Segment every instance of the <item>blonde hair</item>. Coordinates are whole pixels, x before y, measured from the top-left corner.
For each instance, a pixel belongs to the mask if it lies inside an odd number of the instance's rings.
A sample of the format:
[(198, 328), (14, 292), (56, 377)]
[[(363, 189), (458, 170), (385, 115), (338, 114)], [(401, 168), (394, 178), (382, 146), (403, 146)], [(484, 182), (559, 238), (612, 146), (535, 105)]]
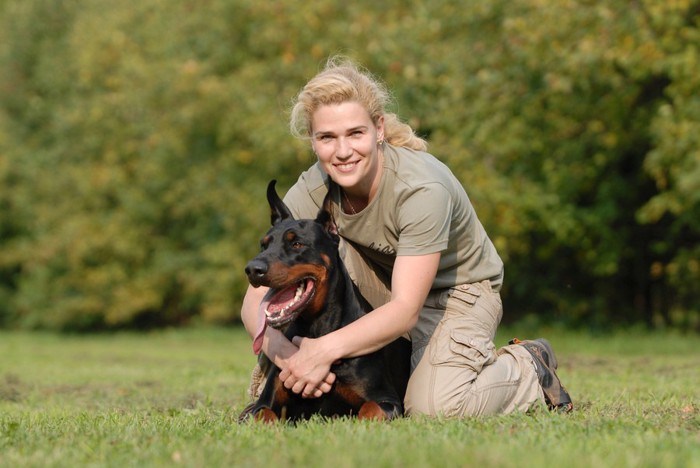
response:
[(296, 97), (296, 101), (291, 111), (290, 128), (292, 134), (301, 138), (309, 138), (311, 134), (311, 120), (313, 113), (322, 105), (339, 104), (350, 101), (359, 103), (367, 110), (373, 123), (377, 124), (380, 118), (384, 116), (384, 139), (392, 145), (406, 147), (424, 152), (427, 148), (427, 142), (416, 135), (414, 131), (408, 124), (401, 122), (396, 115), (385, 110), (391, 99), (390, 94), (385, 86), (368, 72), (345, 57), (334, 57), (329, 59), (324, 69), (308, 82)]

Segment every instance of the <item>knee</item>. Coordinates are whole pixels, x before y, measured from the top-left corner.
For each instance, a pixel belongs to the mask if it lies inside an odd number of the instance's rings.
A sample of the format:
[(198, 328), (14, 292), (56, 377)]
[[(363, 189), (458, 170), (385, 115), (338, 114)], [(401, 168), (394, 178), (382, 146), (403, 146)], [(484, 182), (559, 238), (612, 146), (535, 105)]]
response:
[(422, 399), (418, 399), (406, 400), (405, 405), (405, 412), (406, 416), (427, 417), (444, 417), (448, 418), (465, 416), (463, 405), (456, 402), (441, 402), (435, 401), (435, 399), (424, 398)]
[(461, 414), (463, 403), (459, 395), (455, 394), (450, 397), (437, 389), (425, 388), (418, 389), (419, 384), (413, 387), (409, 384), (404, 403), (405, 412), (406, 416), (451, 417)]
[(404, 411), (407, 416), (417, 416), (421, 415), (430, 416), (435, 416), (434, 405), (434, 401), (430, 383), (426, 378), (421, 378), (420, 373), (421, 369), (417, 369), (412, 375), (408, 383), (404, 400)]
[(407, 394), (404, 403), (404, 408), (406, 416), (435, 416), (430, 404), (428, 404), (427, 398), (415, 398), (414, 396)]

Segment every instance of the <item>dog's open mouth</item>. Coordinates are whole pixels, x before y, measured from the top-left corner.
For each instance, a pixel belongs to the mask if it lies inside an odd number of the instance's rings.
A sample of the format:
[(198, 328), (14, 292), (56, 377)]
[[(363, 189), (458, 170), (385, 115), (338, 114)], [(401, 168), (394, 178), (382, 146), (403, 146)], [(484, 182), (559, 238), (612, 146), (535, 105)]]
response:
[(285, 288), (281, 289), (270, 289), (261, 303), (261, 307), (264, 311), (267, 324), (274, 328), (278, 328), (294, 320), (308, 303), (313, 296), (315, 291), (315, 280), (311, 278), (305, 278), (300, 281)]
[(271, 288), (264, 297), (259, 307), (257, 331), (254, 337), (253, 348), (255, 354), (259, 354), (262, 349), (263, 339), (265, 330), (268, 325), (274, 328), (280, 328), (286, 324), (294, 320), (307, 305), (315, 295), (316, 287), (316, 279), (308, 277), (283, 288)]

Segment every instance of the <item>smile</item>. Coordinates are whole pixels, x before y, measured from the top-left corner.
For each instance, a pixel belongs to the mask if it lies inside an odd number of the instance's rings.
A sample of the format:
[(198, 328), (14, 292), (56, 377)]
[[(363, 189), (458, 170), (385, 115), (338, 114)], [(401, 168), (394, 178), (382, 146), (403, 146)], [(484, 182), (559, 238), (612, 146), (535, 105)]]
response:
[(337, 164), (334, 165), (336, 169), (340, 172), (346, 172), (344, 173), (350, 172), (356, 167), (359, 162), (356, 161), (356, 162)]

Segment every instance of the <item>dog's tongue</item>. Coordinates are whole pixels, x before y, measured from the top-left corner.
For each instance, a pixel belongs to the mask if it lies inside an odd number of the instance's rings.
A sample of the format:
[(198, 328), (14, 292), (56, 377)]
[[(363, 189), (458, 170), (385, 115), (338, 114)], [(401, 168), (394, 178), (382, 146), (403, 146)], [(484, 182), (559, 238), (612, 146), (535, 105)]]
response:
[(253, 342), (253, 352), (257, 355), (261, 352), (263, 341), (264, 336), (267, 324), (266, 323), (266, 316), (265, 311), (269, 303), (269, 301), (266, 297), (261, 303), (259, 307), (258, 316), (258, 324), (255, 336)]

